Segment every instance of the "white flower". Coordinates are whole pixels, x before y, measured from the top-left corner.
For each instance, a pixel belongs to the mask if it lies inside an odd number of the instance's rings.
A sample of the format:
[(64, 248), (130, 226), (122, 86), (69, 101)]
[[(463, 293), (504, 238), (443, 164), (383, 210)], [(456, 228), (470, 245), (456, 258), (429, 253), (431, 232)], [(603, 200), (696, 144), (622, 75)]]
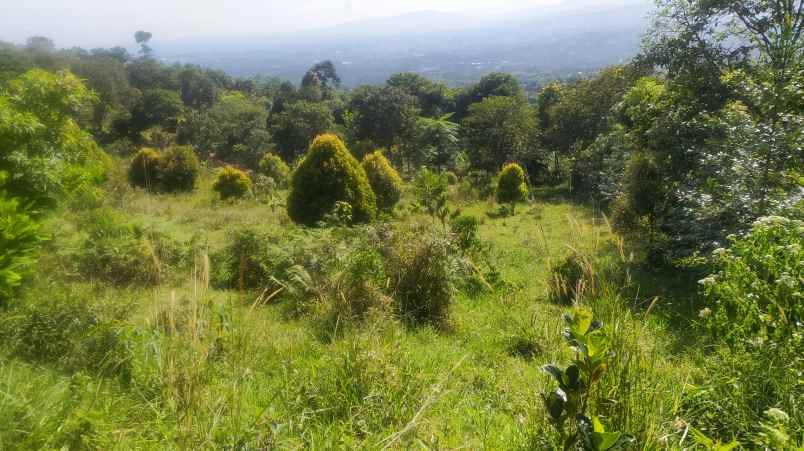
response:
[(779, 216), (767, 216), (765, 217), (761, 217), (756, 220), (753, 224), (754, 227), (761, 226), (766, 226), (780, 224), (786, 224), (791, 221), (787, 218)]
[(705, 286), (711, 286), (715, 284), (716, 284), (717, 280), (716, 280), (715, 276), (709, 276), (705, 278), (698, 281), (699, 284)]
[(790, 252), (794, 254), (798, 254), (801, 250), (801, 246), (800, 245), (796, 243), (797, 244), (793, 244), (786, 246), (786, 249)]
[(712, 311), (711, 309), (707, 307), (699, 311), (699, 315), (698, 313), (699, 318), (707, 318), (712, 315)]
[(717, 248), (711, 253), (715, 256), (722, 257), (726, 255), (727, 255), (728, 251), (727, 249), (721, 248)]

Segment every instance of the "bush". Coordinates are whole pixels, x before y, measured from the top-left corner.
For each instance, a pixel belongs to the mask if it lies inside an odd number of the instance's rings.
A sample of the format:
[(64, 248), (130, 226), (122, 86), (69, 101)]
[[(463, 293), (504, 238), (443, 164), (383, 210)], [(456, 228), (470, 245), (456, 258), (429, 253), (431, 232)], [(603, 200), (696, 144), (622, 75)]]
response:
[(413, 181), (413, 187), (419, 204), (434, 218), (439, 218), (442, 224), (446, 225), (446, 221), (450, 211), (447, 205), (447, 200), (448, 184), (446, 176), (442, 173), (436, 173), (423, 166), (417, 173)]
[(119, 322), (127, 316), (131, 304), (114, 299), (97, 300), (97, 293), (82, 289), (78, 286), (60, 287), (27, 300), (9, 318), (8, 326), (2, 335), (10, 350), (18, 356), (28, 360), (57, 365), (71, 371), (83, 370), (102, 371), (108, 374), (125, 374), (127, 361), (126, 347)]
[(342, 141), (337, 136), (329, 134), (317, 137), (311, 145), (306, 156), (294, 173), (287, 206), (289, 215), (296, 223), (312, 226), (322, 220), (326, 214), (332, 211), (336, 202), (341, 201), (350, 204), (352, 208), (352, 223), (370, 222), (376, 215), (376, 199), (364, 170), (346, 148)]
[(148, 233), (137, 225), (123, 221), (119, 216), (105, 209), (90, 214), (82, 220), (81, 226), (88, 234), (75, 257), (78, 271), (84, 278), (101, 280), (118, 286), (159, 284), (169, 272), (170, 266), (181, 262), (186, 256), (177, 243), (158, 233)]
[(780, 217), (769, 217), (758, 220), (748, 234), (740, 238), (732, 238), (732, 247), (715, 251), (715, 264), (718, 271), (700, 281), (708, 307), (702, 314), (708, 329), (714, 336), (734, 345), (742, 346), (750, 342), (758, 343), (775, 342), (781, 345), (804, 331), (804, 302), (801, 297), (804, 292), (804, 251), (804, 223)]
[[(38, 249), (44, 238), (39, 231), (39, 225), (31, 216), (29, 211), (21, 205), (18, 199), (9, 197), (4, 191), (0, 190), (0, 306), (11, 298), (24, 279), (30, 274), (35, 263)], [(4, 172), (0, 172), (0, 189), (6, 177)]]
[(398, 202), (402, 194), (403, 184), (401, 177), (384, 156), (381, 151), (376, 151), (365, 156), (362, 163), (370, 184), (376, 196), (378, 209), (385, 211), (391, 211)]
[(450, 220), (450, 229), (455, 238), (454, 239), (459, 248), (463, 251), (479, 247), (480, 241), (477, 234), (479, 223), (476, 217), (468, 215), (460, 215)]
[(248, 175), (244, 172), (231, 166), (225, 166), (218, 174), (212, 186), (213, 190), (219, 193), (221, 199), (226, 200), (234, 198), (241, 198), (246, 196), (252, 190), (252, 183)]
[(268, 152), (259, 162), (259, 173), (265, 176), (272, 178), (279, 188), (287, 188), (290, 178), (290, 169), (286, 163), (278, 156)]
[(578, 252), (573, 252), (556, 265), (551, 266), (550, 277), (548, 280), (548, 299), (552, 302), (563, 304), (568, 304), (581, 299), (583, 295), (589, 291), (594, 289), (595, 279), (595, 269), (590, 258)]
[(188, 146), (172, 146), (166, 150), (160, 162), (159, 169), (159, 184), (161, 191), (168, 192), (193, 191), (199, 172), (199, 164), (198, 159), (192, 147)]
[(129, 181), (133, 185), (157, 192), (168, 192), (193, 191), (199, 172), (199, 163), (192, 146), (171, 146), (163, 154), (151, 148), (142, 148), (132, 161), (129, 170)]
[(515, 207), (516, 202), (521, 202), (527, 199), (528, 194), (528, 190), (525, 179), (525, 172), (522, 167), (515, 163), (511, 163), (504, 166), (500, 172), (498, 178), (497, 195), (497, 201), (501, 203), (508, 203)]
[(453, 185), (457, 184), (459, 180), (457, 176), (454, 172), (450, 171), (445, 171), (444, 174), (449, 185)]
[(448, 251), (449, 243), (434, 237), (418, 237), (414, 240), (409, 240), (402, 244), (405, 249), (391, 258), (389, 271), (393, 286), (393, 296), (397, 309), (403, 318), (410, 323), (417, 324), (443, 325), (446, 321), (453, 298), (453, 290)]
[(156, 150), (149, 148), (143, 148), (136, 154), (131, 163), (128, 174), (129, 182), (134, 186), (150, 190), (159, 186), (159, 176), (162, 157)]

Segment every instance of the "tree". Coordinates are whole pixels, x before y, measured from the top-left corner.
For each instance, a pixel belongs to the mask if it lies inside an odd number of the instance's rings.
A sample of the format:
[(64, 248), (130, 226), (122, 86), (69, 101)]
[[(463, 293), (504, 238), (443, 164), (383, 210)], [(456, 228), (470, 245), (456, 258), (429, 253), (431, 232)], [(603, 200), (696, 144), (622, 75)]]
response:
[(176, 92), (163, 89), (152, 89), (143, 92), (143, 95), (139, 102), (134, 107), (131, 114), (131, 124), (133, 132), (138, 133), (157, 125), (162, 127), (170, 131), (175, 131), (184, 110), (183, 102)]
[(416, 102), (416, 98), (399, 88), (389, 87), (362, 86), (355, 91), (349, 104), (349, 109), (354, 115), (353, 127), (356, 139), (361, 140), (368, 139), (378, 146), (389, 148), (400, 141), (409, 136), (415, 125), (419, 112)]
[(339, 204), (346, 203), (351, 207), (351, 223), (369, 222), (376, 217), (376, 198), (364, 170), (338, 137), (330, 134), (317, 137), (311, 145), (304, 159), (294, 172), (287, 204), (288, 213), (293, 221), (309, 226), (317, 224)]
[(264, 106), (238, 92), (234, 92), (221, 96), (212, 108), (205, 111), (191, 111), (177, 131), (177, 139), (179, 143), (193, 145), (203, 156), (233, 163), (241, 163), (255, 169), (266, 148), (270, 148), (271, 136), (266, 128), (267, 114)]
[(476, 84), (466, 88), (457, 95), (456, 100), (455, 120), (459, 121), (463, 120), (469, 113), (471, 105), (478, 103), (489, 97), (524, 97), (524, 93), (519, 83), (511, 74), (503, 73), (492, 73), (482, 77), (480, 81)]
[(303, 154), (315, 137), (333, 131), (335, 127), (335, 120), (332, 112), (326, 104), (303, 101), (297, 101), (285, 106), (282, 112), (273, 116), (271, 120), (271, 128), (274, 141), (283, 158), (287, 161), (292, 161)]
[(98, 98), (75, 76), (65, 71), (54, 74), (38, 69), (33, 69), (8, 83), (7, 90), (0, 94), (0, 169), (10, 175), (4, 186), (11, 197), (18, 197), (39, 207), (52, 205), (59, 197), (84, 188), (99, 178), (103, 170), (104, 157), (101, 151), (88, 133), (81, 129), (76, 119), (84, 114)]
[(439, 82), (434, 82), (419, 74), (413, 73), (401, 73), (391, 76), (387, 82), (388, 86), (404, 90), (408, 94), (416, 97), (422, 116), (429, 117), (441, 117), (454, 109), (454, 101), (451, 90), (444, 84)]
[(37, 53), (52, 53), (55, 49), (55, 45), (53, 41), (49, 38), (42, 36), (36, 36), (27, 38), (25, 48), (30, 51)]
[(197, 109), (210, 108), (216, 101), (220, 92), (215, 82), (204, 72), (199, 67), (188, 66), (178, 74), (181, 98), (185, 105), (191, 108)]
[(151, 47), (148, 44), (152, 37), (152, 33), (140, 30), (136, 32), (134, 36), (137, 44), (141, 46), (140, 53), (145, 57), (150, 57), (153, 51)]
[(472, 164), (475, 168), (489, 171), (494, 171), (508, 161), (524, 158), (530, 158), (534, 150), (535, 132), (535, 113), (523, 97), (490, 97), (471, 106), (469, 110), (469, 114), (462, 124), (469, 146), (469, 156)]
[(326, 60), (315, 64), (308, 70), (302, 80), (301, 86), (304, 88), (311, 87), (322, 87), (326, 88), (339, 86), (341, 81), (338, 75), (334, 65), (331, 61)]
[(460, 143), (460, 126), (456, 123), (451, 121), (452, 114), (450, 113), (436, 118), (422, 117), (418, 118), (411, 138), (402, 147), (403, 157), (416, 168), (425, 165), (440, 167), (448, 165), (458, 151), (458, 147)]
[(153, 89), (161, 89), (177, 91), (180, 87), (178, 82), (177, 71), (173, 68), (164, 65), (152, 58), (140, 58), (129, 62), (126, 66), (129, 76), (130, 84), (134, 87), (143, 91)]
[(124, 63), (114, 57), (98, 55), (79, 59), (74, 62), (71, 68), (74, 73), (85, 80), (86, 84), (98, 95), (100, 101), (94, 104), (92, 124), (95, 130), (102, 131), (107, 124), (107, 119), (116, 111), (126, 111), (132, 107), (132, 98), (136, 98), (129, 83), (128, 76)]

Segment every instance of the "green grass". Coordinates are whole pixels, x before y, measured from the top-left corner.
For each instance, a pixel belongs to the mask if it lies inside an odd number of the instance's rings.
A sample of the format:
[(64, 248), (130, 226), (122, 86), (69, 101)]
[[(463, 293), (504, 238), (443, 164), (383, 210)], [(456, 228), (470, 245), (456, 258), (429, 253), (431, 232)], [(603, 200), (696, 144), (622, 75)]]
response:
[[(81, 229), (75, 225), (82, 212), (65, 210), (50, 221), (53, 239), (25, 296), (0, 316), (7, 333), (0, 336), (6, 342), (21, 304), (38, 305), (52, 292), (64, 292), (60, 302), (91, 302), (129, 306), (125, 321), (98, 324), (116, 331), (121, 348), (108, 351), (126, 357), (117, 367), (96, 369), (65, 366), (45, 359), (31, 359), (6, 347), (0, 354), (0, 449), (300, 449), (550, 449), (553, 437), (539, 395), (552, 387), (540, 367), (549, 362), (566, 362), (570, 357), (561, 337), (563, 307), (545, 300), (551, 265), (575, 250), (613, 260), (611, 234), (603, 217), (582, 206), (556, 200), (551, 193), (540, 192), (535, 202), (518, 207), (516, 216), (493, 219), (486, 214), (496, 207), (484, 201), (461, 205), (463, 212), (482, 218), (479, 235), (490, 247), (490, 257), (507, 283), (502, 289), (475, 295), (458, 293), (446, 328), (408, 327), (386, 311), (376, 311), (360, 324), (344, 325), (334, 339), (322, 339), (321, 322), (315, 314), (289, 315), (282, 301), (254, 308), (258, 293), (206, 289), (197, 267), (188, 265), (157, 286), (116, 288), (71, 275), (70, 249), (80, 244)], [(665, 316), (645, 313), (616, 286), (605, 286), (587, 302), (612, 331), (617, 356), (593, 407), (607, 422), (638, 437), (641, 449), (676, 448), (681, 435), (676, 422), (686, 384), (704, 369), (694, 367), (690, 352), (675, 345), (679, 332)], [(283, 208), (272, 209), (252, 199), (233, 204), (218, 201), (210, 190), (211, 178), (205, 174), (196, 193), (152, 196), (139, 191), (121, 191), (109, 203), (132, 221), (182, 240), (195, 239), (201, 251), (213, 252), (225, 246), (228, 230), (245, 225), (278, 232), (292, 227)], [(398, 222), (431, 221), (418, 214), (402, 214)]]

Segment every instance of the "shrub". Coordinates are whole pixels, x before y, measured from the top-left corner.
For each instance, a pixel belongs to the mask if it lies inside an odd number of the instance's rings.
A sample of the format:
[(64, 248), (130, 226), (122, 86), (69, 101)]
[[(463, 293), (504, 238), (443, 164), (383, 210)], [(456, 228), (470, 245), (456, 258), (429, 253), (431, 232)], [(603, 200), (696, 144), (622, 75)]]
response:
[(26, 300), (11, 316), (3, 338), (9, 345), (9, 349), (17, 355), (28, 360), (52, 364), (71, 371), (84, 370), (101, 371), (123, 375), (126, 370), (127, 354), (123, 336), (118, 322), (127, 316), (131, 304), (114, 299), (97, 300), (98, 293), (83, 289), (78, 285), (51, 290)]
[(188, 146), (172, 146), (166, 150), (162, 158), (158, 167), (159, 171), (159, 184), (160, 190), (167, 192), (190, 191), (194, 189), (199, 172), (199, 164), (198, 159), (192, 147)]
[(162, 157), (156, 150), (149, 148), (143, 148), (136, 154), (131, 163), (128, 175), (130, 183), (134, 186), (149, 190), (153, 189), (159, 185), (159, 176)]
[(453, 292), (448, 245), (444, 240), (432, 237), (418, 237), (403, 244), (406, 249), (391, 258), (389, 271), (393, 286), (393, 297), (396, 303), (396, 308), (404, 319), (413, 324), (422, 324), (441, 325), (446, 322), (453, 297)]
[(504, 165), (498, 176), (498, 183), (496, 196), (498, 202), (511, 204), (512, 208), (515, 208), (516, 203), (526, 200), (528, 195), (528, 190), (525, 179), (525, 172), (522, 167), (515, 163)]
[(798, 333), (804, 332), (804, 303), (801, 298), (804, 291), (804, 265), (802, 265), (804, 241), (804, 223), (780, 217), (768, 217), (759, 219), (748, 234), (740, 238), (732, 238), (732, 246), (728, 249), (717, 249), (714, 256), (717, 272), (700, 281), (708, 306), (702, 315), (708, 328), (715, 337), (723, 339), (733, 345), (743, 345), (749, 342), (786, 342)]
[(609, 366), (613, 354), (610, 350), (611, 339), (604, 330), (602, 322), (593, 320), (592, 311), (579, 308), (564, 316), (566, 326), (563, 335), (568, 344), (575, 352), (575, 360), (564, 370), (553, 364), (543, 366), (543, 370), (557, 382), (558, 388), (541, 396), (551, 423), (556, 429), (560, 437), (559, 442), (564, 450), (579, 449), (594, 451), (617, 450), (624, 449), (635, 440), (632, 436), (614, 431), (607, 432), (597, 416), (588, 417), (589, 402), (595, 387)]
[(419, 204), (426, 209), (429, 214), (434, 218), (439, 218), (444, 226), (446, 224), (446, 220), (450, 213), (447, 204), (447, 198), (448, 184), (446, 176), (442, 173), (436, 173), (423, 166), (417, 173), (413, 181), (413, 187)]
[(103, 210), (90, 214), (82, 220), (81, 226), (88, 233), (75, 258), (78, 271), (84, 278), (97, 279), (116, 285), (146, 285), (160, 283), (167, 273), (170, 265), (180, 263), (185, 257), (178, 244), (158, 233), (148, 233), (140, 227), (132, 223), (125, 222), (111, 211)]
[[(39, 231), (39, 225), (31, 216), (29, 211), (15, 198), (10, 197), (0, 189), (0, 306), (11, 298), (26, 276), (30, 274), (36, 259), (36, 254), (43, 237)], [(6, 178), (5, 173), (0, 172), (0, 188)]]
[(480, 245), (480, 241), (477, 235), (479, 224), (476, 217), (468, 215), (460, 215), (450, 220), (450, 229), (454, 236), (454, 241), (462, 251), (476, 248)]
[(457, 176), (454, 172), (450, 171), (445, 171), (444, 174), (449, 185), (453, 185), (457, 184), (459, 180)]
[(365, 156), (362, 163), (370, 184), (376, 196), (378, 209), (385, 211), (391, 211), (398, 202), (402, 194), (403, 184), (401, 177), (384, 156), (381, 151), (376, 151)]
[(212, 186), (213, 190), (219, 193), (221, 199), (226, 200), (234, 198), (241, 198), (246, 196), (252, 189), (252, 182), (246, 173), (238, 169), (231, 166), (225, 166), (218, 174)]
[(290, 178), (290, 169), (286, 163), (277, 155), (270, 153), (266, 153), (259, 163), (259, 173), (265, 176), (272, 178), (279, 188), (287, 188)]
[(551, 267), (547, 290), (548, 290), (548, 299), (553, 302), (564, 304), (568, 304), (579, 299), (590, 290), (594, 290), (595, 278), (595, 271), (592, 262), (590, 258), (578, 252), (573, 252), (565, 258), (559, 263)]
[(376, 215), (376, 199), (364, 170), (346, 148), (342, 141), (337, 136), (329, 134), (317, 137), (311, 145), (304, 159), (294, 173), (287, 206), (289, 215), (295, 222), (310, 226), (314, 225), (330, 212), (338, 201), (346, 202), (352, 206), (352, 223), (370, 222)]

